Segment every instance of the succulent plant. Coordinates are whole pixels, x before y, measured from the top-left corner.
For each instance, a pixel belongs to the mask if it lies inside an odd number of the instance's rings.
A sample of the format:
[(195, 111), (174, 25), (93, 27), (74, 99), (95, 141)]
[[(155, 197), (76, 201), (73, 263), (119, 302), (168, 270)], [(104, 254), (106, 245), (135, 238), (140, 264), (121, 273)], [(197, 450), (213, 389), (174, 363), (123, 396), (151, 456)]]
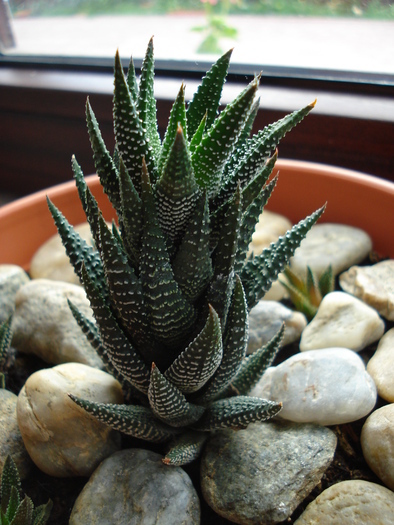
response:
[(318, 279), (309, 266), (307, 268), (305, 280), (301, 279), (288, 265), (283, 272), (284, 278), (279, 278), (280, 283), (284, 286), (288, 293), (290, 298), (296, 309), (303, 313), (310, 322), (316, 314), (323, 297), (334, 290), (335, 284), (332, 267), (328, 266)]
[(222, 56), (207, 73), (192, 100), (186, 105), (183, 84), (173, 105), (163, 140), (159, 136), (156, 118), (156, 103), (153, 92), (154, 72), (153, 45), (150, 40), (143, 63), (138, 85), (132, 59), (126, 76), (118, 52), (115, 57), (113, 114), (116, 146), (112, 156), (105, 145), (88, 99), (86, 109), (87, 124), (96, 168), (101, 183), (117, 214), (118, 224), (108, 227), (85, 181), (81, 168), (73, 157), (72, 165), (79, 193), (95, 242), (95, 248), (89, 247), (77, 234), (58, 209), (49, 201), (49, 206), (69, 257), (87, 293), (96, 322), (91, 322), (70, 303), (71, 309), (80, 326), (111, 372), (123, 384), (128, 404), (112, 405), (90, 402), (70, 394), (71, 399), (99, 420), (124, 433), (150, 441), (172, 443), (163, 461), (167, 464), (185, 464), (197, 457), (210, 431), (225, 428), (244, 428), (251, 422), (266, 420), (279, 412), (281, 404), (247, 395), (271, 361), (279, 345), (280, 335), (250, 358), (245, 359), (248, 331), (248, 313), (270, 287), (306, 234), (322, 213), (323, 207), (300, 222), (259, 256), (246, 258), (248, 245), (257, 220), (278, 179), (269, 180), (277, 157), (276, 147), (281, 138), (311, 111), (313, 103), (250, 136), (259, 102), (256, 98), (260, 77), (255, 77), (233, 102), (218, 114), (219, 101), (229, 64), (231, 51)]
[(51, 499), (46, 503), (35, 508), (31, 498), (25, 495), (22, 500), (22, 493), (20, 477), (15, 462), (9, 454), (5, 460), (1, 477), (0, 498), (1, 502), (0, 511), (0, 525), (45, 525), (49, 517), (53, 505)]

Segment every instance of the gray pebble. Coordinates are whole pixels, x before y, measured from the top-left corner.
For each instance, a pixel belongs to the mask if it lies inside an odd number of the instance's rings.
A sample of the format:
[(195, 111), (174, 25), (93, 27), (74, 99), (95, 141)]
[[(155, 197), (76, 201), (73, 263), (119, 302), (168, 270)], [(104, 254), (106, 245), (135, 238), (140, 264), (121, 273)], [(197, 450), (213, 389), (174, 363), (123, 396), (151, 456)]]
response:
[(251, 353), (265, 344), (276, 335), (284, 322), (285, 324), (285, 332), (282, 346), (290, 344), (299, 339), (301, 334), (307, 323), (305, 316), (301, 312), (296, 312), (275, 301), (259, 301), (257, 305), (250, 311), (249, 318), (249, 336), (247, 353)]
[(170, 467), (163, 465), (162, 456), (154, 452), (140, 449), (128, 449), (116, 453), (102, 462), (90, 479), (76, 501), (71, 514), (69, 525), (193, 525), (198, 525), (200, 521), (200, 503), (196, 492), (188, 475), (179, 467)]
[(17, 466), (20, 478), (25, 479), (28, 475), (32, 466), (32, 462), (27, 452), (18, 426), (16, 409), (17, 403), (17, 396), (8, 390), (0, 388), (0, 478), (3, 468), (4, 462), (7, 456), (11, 455)]
[(0, 323), (4, 322), (15, 310), (15, 297), (19, 288), (30, 280), (26, 272), (20, 267), (16, 265), (2, 264), (0, 266)]
[(210, 438), (203, 454), (201, 465), (201, 484), (204, 498), (218, 514), (236, 523), (244, 525), (271, 525), (287, 519), (299, 504), (319, 482), (323, 474), (332, 461), (336, 447), (336, 436), (331, 430), (321, 426), (272, 421), (266, 423), (249, 425), (246, 430), (220, 432)]

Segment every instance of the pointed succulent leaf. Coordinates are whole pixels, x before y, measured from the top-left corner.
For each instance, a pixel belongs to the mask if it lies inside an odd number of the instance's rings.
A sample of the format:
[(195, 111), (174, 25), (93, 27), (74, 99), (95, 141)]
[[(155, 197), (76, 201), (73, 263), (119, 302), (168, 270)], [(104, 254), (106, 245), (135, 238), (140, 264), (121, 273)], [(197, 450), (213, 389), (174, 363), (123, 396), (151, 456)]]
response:
[(196, 312), (183, 295), (175, 279), (172, 271), (164, 237), (157, 220), (155, 203), (148, 174), (145, 170), (143, 175), (142, 190), (142, 198), (144, 210), (144, 222), (141, 253), (140, 276), (149, 318), (151, 331), (156, 339), (170, 348), (175, 348), (185, 341), (193, 327), (196, 316)]
[(127, 73), (127, 83), (133, 101), (136, 105), (138, 98), (138, 87), (135, 69), (133, 58), (131, 56)]
[[(7, 509), (5, 514), (6, 522), (7, 524), (13, 522), (13, 520), (17, 515), (18, 509), (20, 505), (21, 501), (19, 493), (15, 486), (12, 486), (11, 489), (10, 496), (8, 502)], [(0, 521), (1, 524), (3, 522), (1, 521)]]
[(320, 291), (321, 296), (323, 297), (334, 290), (335, 284), (334, 276), (332, 267), (330, 264), (324, 272), (323, 272), (318, 281), (318, 287)]
[(245, 357), (234, 380), (232, 381), (232, 385), (240, 395), (248, 395), (267, 369), (272, 363), (280, 348), (281, 343), (282, 343), (285, 330), (285, 326), (283, 322), (282, 326), (275, 336), (265, 345), (251, 354)]
[(84, 264), (86, 271), (91, 279), (104, 297), (107, 297), (106, 285), (104, 272), (98, 252), (83, 239), (81, 237), (69, 223), (64, 216), (47, 197), (47, 203), (62, 241), (64, 247), (76, 274), (77, 274), (80, 280), (82, 279), (82, 265)]
[(149, 370), (118, 324), (110, 309), (107, 304), (94, 286), (87, 273), (83, 267), (82, 272), (83, 284), (90, 303), (98, 326), (101, 339), (106, 348), (108, 357), (113, 365), (123, 377), (129, 381), (132, 385), (143, 393), (147, 393), (149, 385)]
[(216, 401), (210, 404), (205, 412), (194, 428), (201, 431), (212, 431), (226, 428), (230, 428), (236, 430), (245, 428), (251, 423), (268, 420), (278, 414), (282, 407), (281, 403), (265, 400), (260, 398), (245, 396), (236, 396)]
[(189, 147), (191, 154), (195, 151), (196, 147), (201, 143), (206, 127), (207, 113), (205, 113), (196, 131), (190, 141)]
[(192, 342), (185, 349), (165, 372), (164, 376), (183, 393), (190, 393), (198, 391), (210, 378), (219, 366), (223, 354), (221, 328), (219, 318), (213, 307), (209, 306), (210, 311), (205, 326)]
[(156, 419), (150, 409), (139, 405), (125, 405), (97, 403), (82, 399), (72, 394), (68, 394), (73, 401), (87, 412), (103, 423), (114, 429), (131, 436), (148, 441), (157, 443), (166, 441), (170, 439), (177, 433), (177, 429), (168, 426)]
[(248, 304), (250, 310), (269, 289), (272, 283), (288, 263), (290, 258), (305, 237), (307, 233), (323, 213), (325, 206), (323, 206), (291, 228), (284, 236), (279, 237), (278, 241), (272, 244), (259, 255), (247, 261), (243, 267), (240, 275), (244, 286)]
[(134, 270), (138, 271), (141, 245), (142, 215), (142, 202), (126, 169), (122, 160), (120, 160), (119, 175), (119, 185), (122, 210), (122, 239), (129, 258), (133, 266)]
[(4, 367), (7, 357), (8, 349), (9, 349), (12, 337), (12, 330), (11, 326), (12, 320), (12, 314), (0, 325), (0, 371), (4, 369)]
[(104, 363), (106, 371), (112, 375), (121, 385), (126, 398), (133, 397), (139, 398), (141, 393), (121, 374), (118, 371), (113, 365), (108, 356), (107, 349), (102, 343), (98, 329), (95, 323), (82, 314), (78, 308), (68, 299), (68, 304), (73, 315), (79, 326), (94, 350), (95, 350)]
[(286, 290), (288, 294), (291, 301), (296, 309), (304, 314), (308, 320), (312, 320), (317, 312), (317, 307), (311, 301), (309, 296), (290, 282), (279, 278), (280, 283)]
[(267, 160), (261, 170), (257, 172), (256, 176), (242, 189), (242, 193), (243, 211), (245, 211), (254, 201), (260, 194), (263, 187), (266, 183), (272, 173), (273, 170), (278, 157), (277, 150), (272, 157)]
[(199, 457), (204, 444), (209, 436), (207, 432), (188, 431), (176, 437), (171, 444), (171, 448), (162, 460), (165, 465), (180, 466), (185, 465), (190, 463)]
[(223, 169), (233, 150), (234, 145), (243, 127), (259, 85), (259, 79), (257, 76), (249, 85), (238, 97), (223, 110), (203, 138), (201, 142), (196, 148), (192, 156), (192, 162), (196, 179), (201, 188), (206, 188), (210, 197), (216, 196), (221, 186)]
[(130, 175), (134, 185), (138, 192), (140, 189), (140, 176), (143, 158), (152, 174), (155, 170), (151, 150), (146, 133), (139, 117), (125, 78), (119, 55), (117, 52), (115, 59), (114, 92), (114, 104), (113, 108), (114, 118), (114, 129), (117, 146), (119, 153), (122, 158), (126, 168)]
[[(153, 38), (151, 38), (148, 45), (141, 69), (139, 88), (137, 101), (139, 117), (145, 130), (149, 145), (152, 149), (153, 157), (157, 163), (160, 157), (161, 142), (157, 127), (156, 108), (156, 100), (154, 94), (154, 65), (153, 42)], [(155, 176), (155, 171), (151, 171), (151, 177)]]
[(204, 412), (205, 408), (188, 402), (182, 392), (165, 377), (153, 362), (152, 367), (150, 384), (148, 392), (148, 397), (151, 408), (156, 417), (168, 425), (176, 427), (186, 426), (197, 421), (201, 417)]
[(195, 180), (191, 163), (190, 156), (181, 125), (178, 127), (177, 133), (173, 144), (170, 150), (160, 178), (155, 186), (158, 217), (160, 226), (164, 234), (173, 245), (177, 245), (185, 231), (186, 227), (195, 208), (200, 192), (199, 188)]
[(29, 525), (32, 523), (33, 511), (34, 506), (32, 500), (26, 495), (18, 507), (17, 511), (13, 517), (12, 521), (10, 521), (10, 525)]
[(39, 506), (34, 509), (32, 519), (32, 525), (44, 525), (46, 524), (51, 512), (53, 505), (53, 503), (50, 499), (47, 503)]
[(101, 257), (103, 262), (109, 293), (109, 297), (113, 312), (125, 331), (141, 351), (143, 355), (145, 350), (151, 348), (153, 345), (152, 339), (149, 335), (148, 321), (141, 284), (136, 276), (134, 271), (128, 263), (127, 256), (120, 248), (113, 235), (107, 226), (103, 218), (99, 218), (99, 227), (101, 251)]
[(6, 514), (11, 494), (13, 486), (18, 492), (21, 491), (21, 483), (17, 467), (14, 461), (10, 455), (8, 455), (4, 462), (2, 474), (1, 479), (0, 491), (1, 507), (1, 513)]
[(188, 132), (189, 141), (193, 137), (200, 124), (202, 119), (207, 111), (207, 128), (211, 127), (215, 119), (217, 113), (223, 87), (227, 73), (232, 52), (232, 48), (216, 61), (203, 79), (192, 100), (189, 104), (187, 110)]
[(222, 360), (218, 368), (212, 377), (196, 396), (196, 402), (206, 404), (213, 399), (217, 398), (226, 388), (235, 377), (242, 362), (245, 356), (248, 336), (248, 316), (247, 305), (244, 292), (241, 281), (237, 275), (228, 317), (227, 325), (223, 341), (223, 355)]
[(88, 99), (86, 105), (86, 120), (92, 149), (95, 168), (101, 184), (111, 203), (117, 212), (119, 212), (120, 208), (118, 177), (116, 166), (112, 158), (107, 149), (101, 134), (97, 120)]
[(310, 299), (311, 303), (317, 306), (319, 305), (322, 299), (319, 288), (314, 275), (310, 267), (307, 265), (306, 282), (306, 292)]
[(239, 273), (244, 265), (247, 256), (249, 245), (252, 240), (252, 236), (255, 230), (256, 225), (262, 212), (272, 193), (276, 185), (279, 176), (275, 176), (272, 180), (263, 187), (260, 193), (249, 206), (244, 213), (241, 222), (237, 253), (236, 256), (236, 261), (234, 267), (235, 272)]
[(187, 135), (186, 133), (187, 127), (185, 101), (185, 85), (182, 84), (176, 99), (172, 107), (167, 128), (164, 136), (158, 168), (159, 175), (160, 173), (161, 175), (162, 169), (166, 162), (171, 149), (176, 137), (179, 127), (181, 127), (186, 139)]
[(212, 255), (212, 257), (214, 268), (214, 277), (217, 277), (221, 275), (229, 275), (232, 273), (234, 265), (235, 257), (237, 251), (242, 209), (242, 199), (240, 186), (238, 186), (224, 216), (218, 243)]
[(194, 213), (187, 227), (186, 231), (172, 265), (175, 279), (182, 291), (184, 295), (190, 302), (194, 302), (203, 292), (212, 278), (213, 272), (212, 262), (210, 254), (209, 239), (210, 230), (209, 227), (209, 220), (208, 201), (206, 195), (202, 194), (198, 199)]

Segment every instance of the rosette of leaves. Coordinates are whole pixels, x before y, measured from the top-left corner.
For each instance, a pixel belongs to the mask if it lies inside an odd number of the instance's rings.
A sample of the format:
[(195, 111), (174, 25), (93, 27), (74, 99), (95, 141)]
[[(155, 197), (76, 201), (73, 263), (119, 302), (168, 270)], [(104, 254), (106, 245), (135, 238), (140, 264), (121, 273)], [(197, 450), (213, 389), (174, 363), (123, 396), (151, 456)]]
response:
[(50, 499), (46, 504), (35, 507), (30, 497), (22, 495), (21, 483), (18, 471), (14, 461), (11, 456), (7, 456), (3, 468), (1, 480), (0, 495), (1, 504), (0, 509), (0, 525), (45, 525), (50, 515), (53, 504)]
[(248, 312), (265, 293), (324, 209), (318, 209), (258, 256), (245, 257), (256, 222), (276, 183), (276, 178), (269, 180), (277, 157), (276, 148), (281, 138), (311, 111), (313, 103), (250, 136), (259, 103), (256, 99), (260, 77), (254, 78), (235, 100), (218, 114), (219, 101), (229, 64), (231, 51), (222, 56), (207, 73), (192, 100), (186, 105), (183, 84), (173, 105), (163, 141), (158, 132), (153, 84), (154, 71), (153, 46), (150, 40), (138, 84), (132, 60), (125, 76), (118, 53), (115, 58), (113, 115), (116, 146), (113, 156), (106, 148), (89, 101), (86, 112), (88, 129), (96, 168), (101, 184), (117, 213), (118, 226), (108, 227), (85, 181), (80, 167), (74, 157), (72, 163), (78, 191), (95, 241), (95, 249), (88, 246), (50, 201), (49, 206), (69, 257), (85, 289), (97, 323), (91, 323), (70, 303), (76, 320), (111, 372), (121, 383), (130, 402), (124, 405), (112, 405), (90, 402), (70, 394), (71, 399), (101, 421), (122, 432), (148, 441), (172, 443), (163, 461), (168, 464), (184, 464), (197, 457), (209, 432), (224, 428), (242, 429), (252, 422), (265, 420), (279, 413), (282, 404), (247, 396), (270, 362), (279, 345), (280, 335), (251, 358), (245, 359), (248, 331)]
[(316, 314), (319, 306), (324, 296), (334, 291), (335, 285), (334, 277), (331, 265), (326, 268), (319, 278), (315, 275), (309, 266), (306, 268), (306, 278), (303, 280), (292, 270), (290, 266), (286, 267), (283, 272), (284, 279), (279, 279), (280, 283), (285, 287), (294, 306), (297, 310), (303, 313), (310, 322)]

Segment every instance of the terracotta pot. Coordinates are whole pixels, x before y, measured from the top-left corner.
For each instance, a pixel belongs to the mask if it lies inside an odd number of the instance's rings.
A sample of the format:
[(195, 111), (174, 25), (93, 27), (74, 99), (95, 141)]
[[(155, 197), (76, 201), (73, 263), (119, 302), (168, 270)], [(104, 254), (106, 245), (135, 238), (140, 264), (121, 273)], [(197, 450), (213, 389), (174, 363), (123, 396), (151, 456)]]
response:
[[(382, 255), (394, 258), (394, 184), (378, 178), (344, 169), (299, 161), (282, 160), (277, 162), (275, 172), (280, 171), (278, 184), (267, 206), (270, 210), (282, 213), (295, 223), (327, 202), (327, 208), (320, 222), (334, 222), (352, 225), (362, 228), (372, 236), (375, 250)], [(18, 200), (0, 208), (0, 263), (18, 264), (28, 270), (31, 258), (40, 245), (56, 232), (46, 201), (47, 194), (73, 225), (86, 221), (73, 180)], [(99, 183), (97, 176), (93, 175), (86, 178), (90, 188), (97, 199), (106, 219), (113, 219), (114, 213)]]

